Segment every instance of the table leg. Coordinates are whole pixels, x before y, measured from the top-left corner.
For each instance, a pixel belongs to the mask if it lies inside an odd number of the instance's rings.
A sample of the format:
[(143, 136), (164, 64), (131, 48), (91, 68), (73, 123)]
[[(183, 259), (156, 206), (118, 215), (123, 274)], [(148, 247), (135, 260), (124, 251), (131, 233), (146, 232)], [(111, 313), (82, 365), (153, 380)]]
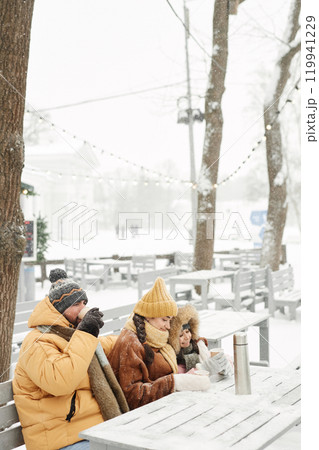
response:
[(201, 291), (202, 305), (204, 309), (206, 309), (208, 308), (207, 303), (208, 284), (207, 280), (203, 280), (200, 285), (201, 285)]
[(109, 265), (105, 265), (107, 266), (104, 266), (104, 288), (107, 288), (108, 286), (108, 279)]
[(130, 263), (127, 267), (127, 286), (131, 286), (131, 270)]
[(170, 280), (170, 293), (174, 300), (176, 301), (175, 285), (175, 282), (172, 280)]
[(267, 319), (258, 324), (259, 330), (259, 341), (260, 357), (260, 361), (261, 361), (263, 365), (269, 365), (269, 319)]

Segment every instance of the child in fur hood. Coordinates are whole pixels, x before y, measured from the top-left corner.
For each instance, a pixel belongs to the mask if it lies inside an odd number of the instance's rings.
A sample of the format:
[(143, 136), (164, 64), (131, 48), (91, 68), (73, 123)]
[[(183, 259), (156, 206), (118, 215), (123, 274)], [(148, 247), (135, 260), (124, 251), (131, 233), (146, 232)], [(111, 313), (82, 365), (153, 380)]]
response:
[(221, 352), (214, 356), (211, 356), (211, 352), (208, 350), (206, 338), (199, 337), (198, 333), (199, 325), (199, 318), (197, 310), (190, 304), (185, 306), (178, 308), (177, 316), (171, 320), (171, 327), (169, 333), (169, 343), (174, 349), (177, 356), (178, 373), (193, 373), (195, 368), (208, 370), (210, 375), (219, 374), (227, 376), (233, 373), (231, 359)]

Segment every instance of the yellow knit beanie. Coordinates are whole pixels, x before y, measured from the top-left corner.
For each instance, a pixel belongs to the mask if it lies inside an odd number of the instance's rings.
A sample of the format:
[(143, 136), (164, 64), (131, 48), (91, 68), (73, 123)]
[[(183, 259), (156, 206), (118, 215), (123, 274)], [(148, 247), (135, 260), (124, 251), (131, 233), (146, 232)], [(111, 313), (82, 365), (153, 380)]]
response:
[(158, 276), (153, 286), (141, 299), (135, 306), (133, 311), (138, 314), (144, 317), (149, 318), (156, 318), (170, 316), (176, 316), (178, 309), (176, 303), (172, 297), (169, 293), (167, 289), (164, 280)]

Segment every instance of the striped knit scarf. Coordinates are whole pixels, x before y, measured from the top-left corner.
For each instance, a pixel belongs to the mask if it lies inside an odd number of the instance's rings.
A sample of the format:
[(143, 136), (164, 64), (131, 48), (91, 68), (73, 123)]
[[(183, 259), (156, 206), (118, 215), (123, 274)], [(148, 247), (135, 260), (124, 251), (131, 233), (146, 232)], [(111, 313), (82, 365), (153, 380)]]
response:
[[(88, 373), (93, 396), (96, 400), (100, 408), (104, 421), (105, 421), (129, 411), (129, 409), (124, 395), (105, 354), (101, 345), (99, 342), (88, 369)], [(58, 326), (38, 326), (37, 328), (44, 333), (51, 333), (59, 336), (70, 342), (70, 340), (75, 330), (75, 329)]]

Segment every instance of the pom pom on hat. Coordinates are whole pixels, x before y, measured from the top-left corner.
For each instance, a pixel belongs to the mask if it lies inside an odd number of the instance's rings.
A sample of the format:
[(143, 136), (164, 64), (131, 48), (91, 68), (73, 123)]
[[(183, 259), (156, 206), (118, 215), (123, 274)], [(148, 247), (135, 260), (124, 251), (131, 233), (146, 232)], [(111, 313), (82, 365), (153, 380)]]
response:
[(162, 278), (158, 277), (155, 281), (153, 286), (141, 299), (135, 306), (133, 312), (147, 318), (154, 318), (170, 316), (177, 316), (177, 304), (169, 293), (166, 287), (165, 282)]
[(87, 302), (88, 301), (86, 293), (79, 285), (78, 283), (71, 279), (67, 277), (67, 273), (62, 269), (54, 269), (50, 271), (49, 278), (52, 284), (48, 296), (50, 301), (55, 308), (62, 314), (67, 309), (75, 303), (83, 300)]
[(50, 282), (53, 283), (60, 279), (64, 279), (68, 278), (67, 275), (67, 273), (62, 269), (57, 268), (59, 269), (54, 269), (50, 271), (49, 278)]

